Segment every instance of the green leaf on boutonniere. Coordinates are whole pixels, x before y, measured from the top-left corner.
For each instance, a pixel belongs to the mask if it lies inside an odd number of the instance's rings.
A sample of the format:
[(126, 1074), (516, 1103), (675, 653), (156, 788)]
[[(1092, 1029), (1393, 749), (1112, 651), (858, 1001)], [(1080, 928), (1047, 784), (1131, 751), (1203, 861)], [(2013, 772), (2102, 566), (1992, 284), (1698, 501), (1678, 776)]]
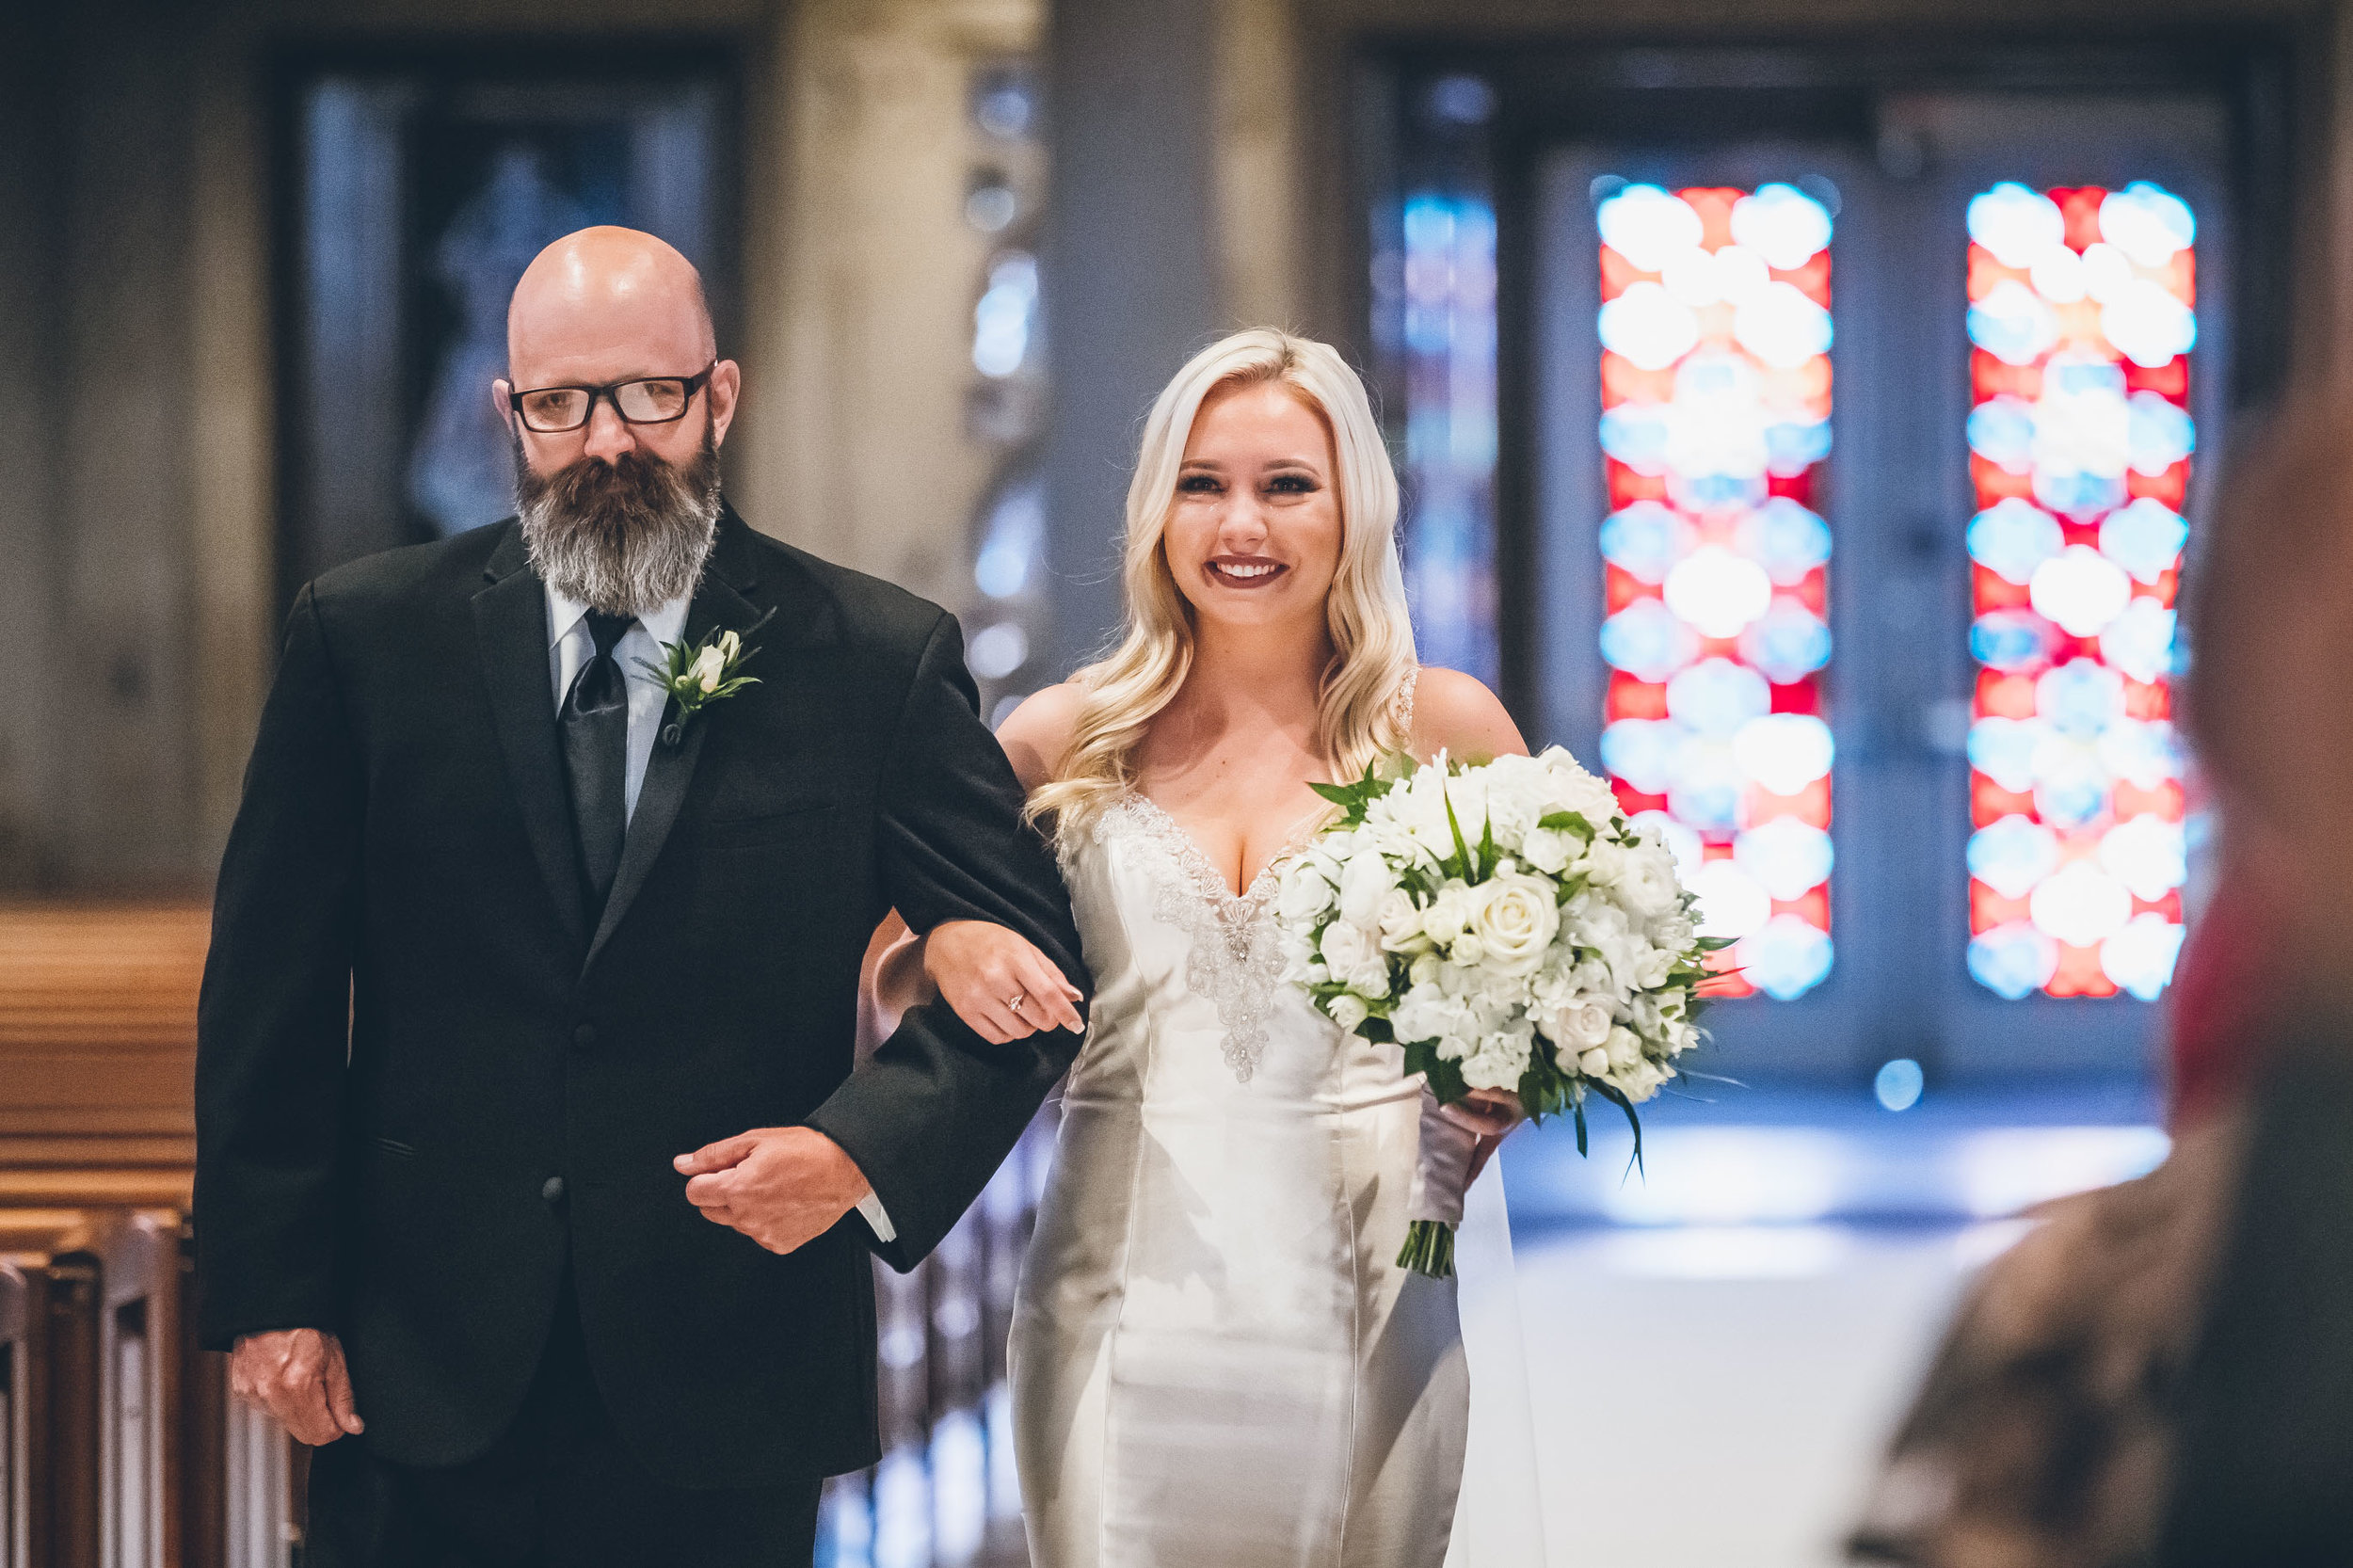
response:
[(733, 696), (760, 680), (740, 672), (760, 650), (745, 645), (745, 638), (758, 632), (776, 613), (773, 607), (745, 631), (723, 630), (710, 634), (691, 647), (683, 641), (663, 644), (664, 658), (659, 662), (642, 659), (637, 662), (664, 689), (676, 712), (663, 729), (664, 744), (675, 747), (682, 743), (686, 726), (706, 708)]

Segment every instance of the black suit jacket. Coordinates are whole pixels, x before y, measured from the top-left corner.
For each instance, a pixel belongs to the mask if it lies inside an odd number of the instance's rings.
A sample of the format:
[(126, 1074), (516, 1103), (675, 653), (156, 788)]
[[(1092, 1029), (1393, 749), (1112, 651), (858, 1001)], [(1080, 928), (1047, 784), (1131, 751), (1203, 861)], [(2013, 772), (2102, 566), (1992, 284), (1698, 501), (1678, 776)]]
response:
[(719, 1487), (847, 1470), (877, 1457), (870, 1231), (856, 1215), (789, 1256), (702, 1218), (685, 1200), (674, 1156), (754, 1126), (809, 1124), (837, 1140), (869, 1177), (899, 1233), (882, 1256), (903, 1270), (925, 1256), (981, 1190), (1077, 1048), (1067, 1032), (991, 1047), (941, 1005), (916, 1008), (867, 1064), (853, 1072), (856, 975), (871, 932), (892, 905), (919, 931), (953, 917), (1003, 922), (1086, 984), (1066, 896), (1042, 840), (1018, 821), (1019, 786), (978, 714), (953, 617), (902, 591), (760, 536), (728, 512), (687, 621), (688, 641), (760, 619), (754, 686), (710, 708), (650, 761), (608, 907), (588, 923), (558, 747), (544, 595), (513, 521), (341, 568), (298, 594), (222, 869), (199, 1017), (197, 1214), (204, 1338), (218, 1349), (251, 1332), (311, 1325), (342, 1335), (372, 1449), (399, 1464), (446, 1464), (482, 1452), (511, 1420), (539, 1358), (568, 1254), (588, 1351), (617, 1425), (648, 1465), (679, 1483)]

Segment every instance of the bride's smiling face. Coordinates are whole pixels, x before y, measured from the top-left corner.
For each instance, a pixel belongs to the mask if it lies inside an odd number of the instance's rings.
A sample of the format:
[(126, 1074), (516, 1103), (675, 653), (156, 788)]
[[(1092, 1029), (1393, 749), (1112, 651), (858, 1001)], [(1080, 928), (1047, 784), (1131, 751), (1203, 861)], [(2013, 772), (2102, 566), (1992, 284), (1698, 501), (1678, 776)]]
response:
[(1261, 627), (1311, 616), (1320, 624), (1340, 558), (1343, 532), (1333, 436), (1323, 417), (1281, 382), (1266, 382), (1215, 392), (1202, 403), (1192, 427), (1161, 542), (1168, 567), (1177, 588), (1203, 620)]

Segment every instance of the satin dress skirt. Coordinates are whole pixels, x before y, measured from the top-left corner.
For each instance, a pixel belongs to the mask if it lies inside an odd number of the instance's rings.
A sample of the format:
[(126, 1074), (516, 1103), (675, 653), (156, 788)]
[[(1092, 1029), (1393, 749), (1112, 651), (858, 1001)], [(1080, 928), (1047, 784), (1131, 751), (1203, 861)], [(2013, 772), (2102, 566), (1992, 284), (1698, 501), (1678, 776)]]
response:
[(1453, 1280), (1427, 1280), (1397, 1267), (1417, 1154), (1420, 1080), (1404, 1073), (1400, 1050), (1345, 1035), (1282, 982), (1271, 875), (1237, 898), (1176, 824), (1146, 800), (1127, 796), (1063, 851), (1096, 991), (1087, 1040), (1064, 1093), (1058, 1149), (1019, 1291), (1011, 1342), (1016, 1441), (1036, 1568), (1440, 1568), (1446, 1561), (1465, 1452), (1471, 1389)]

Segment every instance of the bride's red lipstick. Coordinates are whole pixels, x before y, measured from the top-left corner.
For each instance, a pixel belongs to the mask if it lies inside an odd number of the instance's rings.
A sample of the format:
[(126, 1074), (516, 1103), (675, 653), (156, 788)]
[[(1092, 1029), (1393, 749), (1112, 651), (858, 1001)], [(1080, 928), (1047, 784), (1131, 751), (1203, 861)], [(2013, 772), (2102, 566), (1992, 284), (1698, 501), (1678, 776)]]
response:
[(1205, 569), (1212, 580), (1225, 586), (1242, 589), (1256, 589), (1271, 585), (1289, 570), (1287, 565), (1266, 557), (1225, 554), (1212, 557), (1205, 564)]

